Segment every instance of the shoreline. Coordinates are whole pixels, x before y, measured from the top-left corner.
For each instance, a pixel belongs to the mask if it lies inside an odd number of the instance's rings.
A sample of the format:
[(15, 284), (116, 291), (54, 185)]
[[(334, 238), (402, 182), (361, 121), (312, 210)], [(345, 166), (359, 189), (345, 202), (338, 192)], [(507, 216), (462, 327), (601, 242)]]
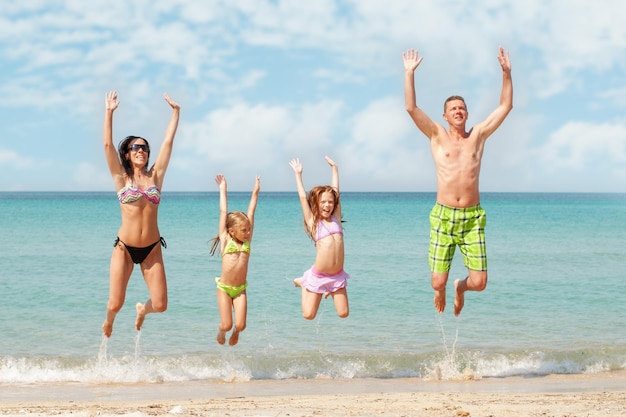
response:
[(349, 416), (381, 415), (386, 416), (486, 416), (503, 417), (524, 415), (611, 416), (626, 415), (626, 370), (597, 374), (553, 375), (524, 378), (516, 377), (447, 381), (429, 381), (415, 378), (334, 380), (330, 379), (300, 380), (255, 380), (246, 382), (190, 381), (176, 383), (102, 384), (68, 383), (58, 384), (0, 385), (1, 401), (0, 416), (40, 416), (55, 415), (90, 416), (151, 415), (174, 414), (182, 416), (215, 415), (244, 416), (287, 415), (291, 417), (316, 415)]

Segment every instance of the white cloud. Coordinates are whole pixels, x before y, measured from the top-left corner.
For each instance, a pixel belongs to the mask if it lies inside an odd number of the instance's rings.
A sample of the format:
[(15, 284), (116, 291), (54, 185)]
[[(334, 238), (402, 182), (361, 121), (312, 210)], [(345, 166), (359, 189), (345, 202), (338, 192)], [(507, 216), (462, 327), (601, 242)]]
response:
[[(0, 153), (0, 164), (22, 168), (25, 187), (39, 188), (41, 166), (32, 161), (50, 161), (48, 180), (65, 189), (68, 179), (62, 177), (68, 149), (79, 149), (87, 141), (100, 140), (102, 97), (109, 88), (119, 90), (121, 103), (115, 119), (115, 137), (141, 133), (154, 141), (161, 137), (169, 116), (169, 108), (159, 100), (165, 90), (182, 105), (181, 122), (167, 184), (206, 190), (206, 175), (229, 170), (229, 183), (249, 190), (248, 176), (264, 174), (264, 186), (275, 189), (294, 189), (287, 161), (296, 155), (303, 159), (310, 180), (329, 174), (322, 157), (327, 153), (340, 163), (343, 185), (356, 189), (434, 190), (434, 171), (428, 143), (406, 115), (402, 101), (402, 50), (415, 46), (426, 59), (416, 74), (419, 104), (436, 120), (441, 115), (441, 103), (449, 94), (460, 93), (470, 101), (470, 117), (474, 123), (494, 108), (499, 96), (500, 70), (495, 56), (499, 43), (512, 52), (516, 107), (488, 145), (484, 167), (491, 175), (482, 182), (492, 189), (515, 190), (524, 178), (524, 189), (542, 188), (544, 174), (556, 170), (588, 172), (591, 185), (598, 159), (617, 178), (624, 159), (623, 121), (624, 96), (623, 73), (626, 66), (626, 27), (622, 23), (626, 2), (599, 0), (592, 6), (585, 0), (525, 1), (487, 0), (478, 7), (470, 0), (433, 2), (367, 0), (301, 2), (258, 0), (227, 1), (139, 0), (135, 2), (96, 0), (88, 2), (7, 1), (0, 6), (0, 51), (4, 58), (0, 93), (3, 97), (0, 123), (8, 133), (0, 137), (0, 148), (9, 149), (10, 141), (45, 141), (61, 143), (56, 159), (51, 146), (32, 147), (28, 158)], [(70, 176), (80, 188), (89, 186), (80, 182), (82, 177), (106, 178), (107, 172), (97, 174), (103, 156), (99, 153), (78, 168), (85, 175)], [(566, 187), (573, 179), (562, 177), (552, 187)]]
[(344, 183), (351, 188), (366, 190), (387, 191), (410, 190), (430, 191), (435, 188), (434, 169), (431, 159), (429, 142), (412, 122), (404, 107), (404, 102), (401, 97), (387, 97), (371, 103), (350, 120), (352, 127), (350, 140), (341, 146), (342, 161), (340, 162), (346, 173)]
[(544, 161), (546, 169), (551, 171), (565, 169), (580, 170), (588, 166), (588, 162), (598, 159), (606, 163), (614, 163), (622, 165), (626, 159), (626, 126), (623, 122), (596, 124), (585, 122), (570, 122), (561, 127), (551, 135), (546, 143), (537, 150), (537, 156)]
[(606, 105), (611, 105), (617, 107), (621, 109), (626, 108), (626, 85), (601, 92), (596, 96), (599, 101), (594, 104), (594, 108), (601, 108)]
[(10, 150), (0, 148), (0, 166), (6, 166), (10, 168), (10, 169), (14, 168), (20, 170), (28, 169), (34, 166), (34, 162), (32, 158), (22, 156), (15, 152)]
[[(214, 174), (220, 172), (226, 175), (249, 176), (259, 174), (263, 176), (270, 189), (291, 188), (291, 177), (288, 182), (283, 177), (284, 168), (288, 168), (288, 161), (294, 157), (304, 158), (311, 154), (328, 152), (332, 145), (333, 132), (338, 123), (342, 103), (323, 101), (318, 103), (304, 104), (300, 108), (259, 104), (255, 105), (241, 102), (230, 107), (217, 109), (207, 114), (200, 120), (182, 126), (177, 137), (173, 162), (179, 166), (183, 163), (177, 160), (179, 155), (184, 158), (186, 167), (198, 172), (206, 170), (207, 165)], [(235, 180), (232, 184), (237, 188), (240, 184)]]
[(101, 168), (101, 165), (97, 166), (90, 163), (79, 162), (74, 169), (72, 176), (72, 183), (77, 186), (73, 189), (86, 191), (95, 190), (106, 190), (113, 189), (113, 182), (111, 177), (108, 172), (104, 172)]

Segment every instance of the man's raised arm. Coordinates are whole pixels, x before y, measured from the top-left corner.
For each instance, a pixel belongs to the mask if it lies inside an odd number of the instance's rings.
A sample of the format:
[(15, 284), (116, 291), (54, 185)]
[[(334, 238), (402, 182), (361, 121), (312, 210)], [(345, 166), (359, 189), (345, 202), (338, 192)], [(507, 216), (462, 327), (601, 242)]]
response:
[(423, 60), (423, 57), (419, 57), (418, 50), (410, 49), (403, 53), (403, 57), (405, 73), (404, 90), (406, 110), (422, 133), (427, 136), (429, 140), (433, 138), (437, 131), (437, 124), (432, 121), (425, 112), (420, 109), (416, 104), (416, 98), (414, 80), (414, 74), (415, 70)]
[(502, 87), (499, 105), (487, 118), (480, 127), (480, 135), (483, 140), (485, 140), (500, 126), (513, 107), (513, 89), (511, 73), (511, 65), (508, 52), (504, 51), (503, 47), (499, 47), (499, 52), (498, 59), (502, 68)]

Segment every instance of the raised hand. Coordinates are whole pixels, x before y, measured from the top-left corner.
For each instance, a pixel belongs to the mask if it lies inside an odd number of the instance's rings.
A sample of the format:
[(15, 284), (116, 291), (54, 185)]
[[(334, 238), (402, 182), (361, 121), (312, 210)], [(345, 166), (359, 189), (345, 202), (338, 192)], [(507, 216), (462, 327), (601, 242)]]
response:
[(404, 65), (405, 70), (410, 71), (414, 71), (419, 66), (423, 59), (423, 57), (419, 57), (418, 51), (413, 49), (409, 49), (402, 54)]
[(303, 170), (302, 165), (299, 159), (300, 158), (293, 158), (289, 163), (292, 168), (296, 174), (302, 174)]
[(219, 174), (215, 177), (215, 181), (218, 186), (218, 188), (226, 187), (226, 180), (223, 174)]
[(502, 68), (502, 70), (506, 72), (510, 72), (511, 70), (511, 65), (508, 52), (505, 52), (502, 46), (499, 47), (499, 52), (498, 59)]
[(106, 110), (114, 111), (118, 106), (119, 105), (119, 101), (117, 99), (117, 95), (116, 91), (111, 91), (106, 93), (105, 98), (105, 106)]
[(168, 104), (173, 108), (171, 109), (180, 109), (180, 105), (171, 99), (167, 93), (164, 93), (164, 98)]
[(330, 166), (333, 167), (337, 167), (336, 163), (329, 157), (327, 156), (325, 156), (325, 159)]

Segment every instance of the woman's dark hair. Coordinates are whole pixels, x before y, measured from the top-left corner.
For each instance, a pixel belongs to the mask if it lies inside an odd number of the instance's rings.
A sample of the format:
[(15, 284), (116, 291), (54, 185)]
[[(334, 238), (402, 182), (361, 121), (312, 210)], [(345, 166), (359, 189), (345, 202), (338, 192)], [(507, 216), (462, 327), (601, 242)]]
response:
[(147, 153), (148, 157), (146, 161), (145, 169), (148, 170), (150, 151), (150, 147), (148, 141), (144, 138), (136, 136), (128, 136), (119, 143), (118, 150), (120, 160), (123, 167), (125, 171), (128, 176), (132, 176), (132, 167), (128, 160), (127, 161), (126, 154), (130, 151), (130, 147), (133, 141), (140, 139), (144, 140), (148, 148)]

